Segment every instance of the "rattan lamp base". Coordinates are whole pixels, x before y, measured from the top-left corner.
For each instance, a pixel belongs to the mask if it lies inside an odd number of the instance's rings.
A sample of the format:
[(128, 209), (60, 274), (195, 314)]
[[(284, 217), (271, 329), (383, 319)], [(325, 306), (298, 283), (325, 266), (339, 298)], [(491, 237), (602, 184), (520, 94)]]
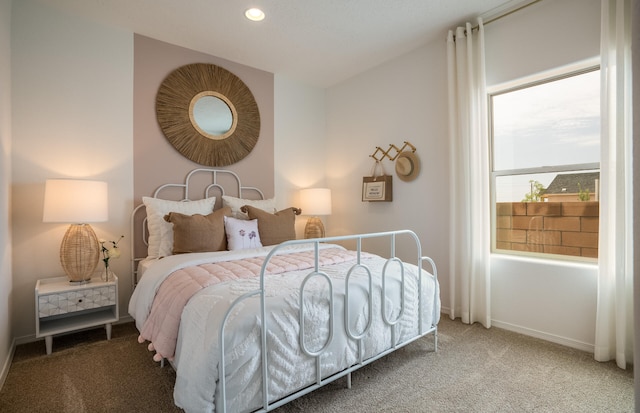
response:
[(325, 229), (323, 224), (320, 218), (316, 217), (310, 217), (307, 221), (305, 228), (305, 234), (304, 232), (305, 239), (316, 238), (323, 238), (325, 235)]
[(71, 282), (85, 282), (91, 279), (99, 260), (100, 248), (95, 232), (89, 224), (72, 224), (66, 232), (61, 244), (60, 251), (60, 261), (64, 270)]

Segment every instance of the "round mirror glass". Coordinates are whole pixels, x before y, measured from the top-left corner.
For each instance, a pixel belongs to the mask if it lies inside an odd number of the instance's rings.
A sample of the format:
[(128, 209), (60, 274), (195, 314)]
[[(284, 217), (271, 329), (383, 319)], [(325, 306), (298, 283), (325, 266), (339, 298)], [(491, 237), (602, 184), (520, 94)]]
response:
[(233, 124), (233, 114), (227, 103), (218, 97), (209, 95), (198, 97), (193, 106), (193, 120), (200, 129), (210, 135), (217, 136), (221, 136), (229, 132)]

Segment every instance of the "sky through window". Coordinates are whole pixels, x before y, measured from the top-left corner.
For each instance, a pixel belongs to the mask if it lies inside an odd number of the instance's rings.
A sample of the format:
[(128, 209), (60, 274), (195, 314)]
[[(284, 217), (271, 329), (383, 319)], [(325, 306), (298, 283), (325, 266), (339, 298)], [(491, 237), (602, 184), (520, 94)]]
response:
[[(600, 70), (589, 72), (497, 95), (492, 96), (494, 171), (589, 163), (597, 163), (600, 159)], [(538, 180), (546, 188), (556, 174), (544, 174), (503, 177), (496, 182), (496, 202), (521, 201), (530, 187), (529, 180)]]

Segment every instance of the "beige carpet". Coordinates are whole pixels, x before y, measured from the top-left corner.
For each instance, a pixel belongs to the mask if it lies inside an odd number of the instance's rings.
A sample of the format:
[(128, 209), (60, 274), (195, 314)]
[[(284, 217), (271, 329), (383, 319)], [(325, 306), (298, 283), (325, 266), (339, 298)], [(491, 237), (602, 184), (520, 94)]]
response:
[[(420, 340), (354, 373), (352, 389), (346, 389), (346, 380), (342, 379), (278, 409), (277, 413), (302, 412), (619, 412), (633, 412), (633, 372), (618, 369), (614, 363), (596, 363), (590, 354), (495, 328), (487, 330), (478, 325), (469, 326), (444, 317), (439, 327), (439, 351), (434, 354), (432, 337)], [(145, 346), (136, 343), (137, 334), (132, 324), (114, 326), (112, 341), (107, 342), (101, 329), (54, 338), (54, 353), (46, 357), (43, 341), (18, 346), (7, 380), (0, 393), (0, 412), (179, 412), (172, 402), (172, 391), (175, 375), (171, 368), (160, 368), (153, 362)]]

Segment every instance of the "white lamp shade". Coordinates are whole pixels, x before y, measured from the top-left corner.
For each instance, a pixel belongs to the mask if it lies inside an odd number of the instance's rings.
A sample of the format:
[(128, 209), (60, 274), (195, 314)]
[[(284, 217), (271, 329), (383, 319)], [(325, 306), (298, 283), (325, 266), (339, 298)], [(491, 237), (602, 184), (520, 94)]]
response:
[(332, 211), (331, 204), (331, 191), (327, 188), (308, 188), (300, 191), (300, 207), (303, 215), (311, 215), (315, 216), (326, 215), (330, 215)]
[(96, 222), (103, 222), (108, 220), (108, 190), (106, 182), (98, 181), (66, 179), (52, 179), (46, 181), (45, 188), (43, 215), (43, 222), (83, 223)]

